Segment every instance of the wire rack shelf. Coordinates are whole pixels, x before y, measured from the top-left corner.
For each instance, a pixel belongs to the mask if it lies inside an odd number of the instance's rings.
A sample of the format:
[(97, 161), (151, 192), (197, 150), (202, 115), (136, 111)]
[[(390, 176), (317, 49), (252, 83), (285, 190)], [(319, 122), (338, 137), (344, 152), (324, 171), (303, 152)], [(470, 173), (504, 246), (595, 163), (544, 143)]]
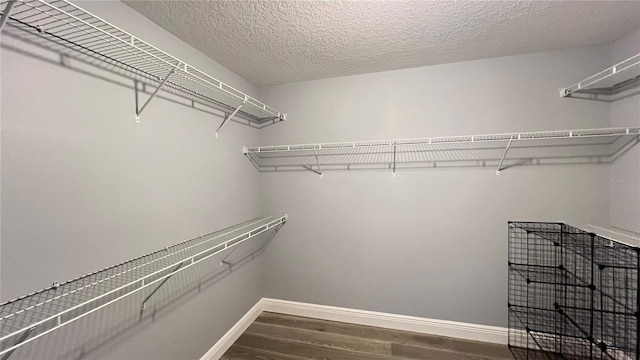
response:
[[(80, 58), (96, 60), (111, 67), (116, 67), (144, 78), (160, 88), (193, 101), (197, 101), (225, 111), (225, 122), (235, 116), (259, 125), (271, 124), (285, 119), (287, 115), (169, 54), (153, 46), (66, 0), (0, 0), (1, 17), (0, 24), (3, 34), (41, 44), (45, 42), (55, 49)], [(136, 111), (136, 121), (146, 105)]]
[[(218, 231), (189, 240), (77, 278), (60, 284), (56, 283), (49, 287), (0, 304), (0, 355), (8, 356), (18, 348), (128, 296), (150, 287), (155, 287), (147, 298), (151, 296), (173, 275), (262, 234), (274, 234), (287, 220), (287, 214), (279, 217), (270, 217), (258, 218)], [(142, 303), (142, 309), (146, 308), (146, 302)]]
[(575, 94), (586, 94), (610, 96), (615, 95), (633, 88), (640, 85), (640, 54), (637, 54), (604, 70), (601, 71), (565, 88), (560, 89), (560, 97), (569, 97)]
[(387, 169), (395, 174), (397, 169), (481, 166), (496, 166), (498, 175), (502, 170), (512, 166), (525, 165), (603, 163), (610, 163), (640, 141), (640, 126), (626, 128), (607, 128), (492, 134), (385, 140), (246, 147), (242, 148), (245, 155), (260, 172), (308, 170), (321, 175), (326, 170)]

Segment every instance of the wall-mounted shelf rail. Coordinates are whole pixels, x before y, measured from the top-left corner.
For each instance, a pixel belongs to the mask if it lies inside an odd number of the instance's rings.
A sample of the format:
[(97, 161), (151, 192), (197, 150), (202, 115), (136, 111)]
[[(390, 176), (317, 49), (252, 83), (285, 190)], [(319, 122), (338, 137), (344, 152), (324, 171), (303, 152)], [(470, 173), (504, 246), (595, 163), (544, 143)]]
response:
[[(0, 0), (0, 25), (8, 25), (2, 27), (3, 34), (42, 44), (44, 40), (57, 50), (82, 58), (98, 59), (110, 67), (115, 66), (144, 79), (155, 86), (157, 90), (161, 88), (174, 94), (221, 110), (225, 114), (220, 127), (232, 117), (239, 117), (259, 127), (265, 126), (286, 119), (285, 114), (230, 86), (177, 58), (151, 45), (65, 0)], [(135, 120), (139, 121), (141, 114), (148, 102), (139, 107), (136, 99)], [(154, 91), (148, 100), (152, 99), (158, 91)]]
[(174, 275), (218, 254), (235, 247), (254, 237), (273, 235), (287, 220), (287, 214), (279, 217), (271, 217), (259, 218), (171, 246), (63, 283), (55, 283), (50, 287), (0, 304), (0, 359), (6, 359), (18, 348), (32, 341), (128, 296), (148, 288), (149, 292), (141, 305), (141, 312), (146, 307), (146, 303), (165, 282)]
[(640, 53), (625, 60), (595, 74), (590, 76), (585, 79), (560, 90), (560, 97), (569, 97), (575, 94), (583, 94), (612, 96), (640, 85)]
[(242, 150), (245, 155), (260, 172), (308, 170), (321, 175), (324, 170), (386, 169), (395, 174), (398, 169), (451, 167), (496, 167), (498, 175), (502, 170), (513, 166), (527, 165), (610, 163), (640, 141), (640, 127), (631, 127), (529, 132), (497, 134), (366, 141), (246, 147)]

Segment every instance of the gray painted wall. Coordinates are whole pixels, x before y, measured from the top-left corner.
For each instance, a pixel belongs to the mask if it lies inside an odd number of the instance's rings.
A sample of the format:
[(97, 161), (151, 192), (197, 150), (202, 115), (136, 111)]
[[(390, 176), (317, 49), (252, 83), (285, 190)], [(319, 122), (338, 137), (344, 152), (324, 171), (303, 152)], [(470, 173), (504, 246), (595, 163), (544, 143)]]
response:
[[(226, 125), (219, 140), (213, 136), (222, 119), (160, 99), (154, 100), (142, 116), (141, 124), (134, 124), (134, 93), (131, 89), (3, 48), (1, 55), (2, 180), (1, 299), (6, 300), (49, 286), (54, 281), (64, 281), (190, 238), (235, 224), (259, 215), (258, 175), (241, 154), (241, 144), (258, 142), (259, 131), (236, 124)], [(98, 358), (107, 359), (196, 359), (206, 352), (264, 293), (261, 258), (257, 258), (218, 282), (201, 287), (199, 297), (192, 291), (176, 301), (170, 301), (177, 287), (196, 283), (219, 268), (214, 260), (177, 280), (172, 279), (166, 288), (154, 297), (153, 305), (170, 304), (152, 318), (141, 321), (136, 317), (141, 298), (133, 298), (60, 331), (13, 355), (12, 359)], [(87, 2), (80, 5), (161, 48), (251, 94), (258, 93), (255, 87), (190, 47), (119, 2)], [(4, 46), (13, 45), (56, 61), (51, 54), (2, 38)], [(117, 82), (120, 78), (106, 72), (94, 72)]]
[[(262, 296), (493, 325), (506, 325), (506, 220), (519, 219), (606, 223), (611, 215), (613, 225), (634, 222), (631, 213), (615, 215), (628, 192), (612, 185), (616, 167), (580, 166), (513, 168), (496, 177), (492, 168), (403, 171), (394, 179), (387, 171), (331, 172), (323, 180), (310, 173), (258, 174), (240, 153), (240, 145), (315, 142), (608, 126), (619, 110), (610, 104), (558, 98), (556, 89), (610, 64), (609, 46), (517, 56), (291, 84), (259, 90), (118, 2), (84, 2), (80, 5), (233, 85), (288, 111), (291, 121), (260, 131), (234, 124), (227, 126), (217, 141), (212, 134), (221, 119), (159, 99), (151, 104), (139, 125), (133, 124), (133, 93), (130, 89), (6, 49), (1, 50), (2, 158), (1, 300), (5, 300), (171, 244), (260, 214), (289, 212), (291, 219), (265, 254), (217, 281), (210, 281), (215, 260), (175, 279), (156, 296), (156, 316), (136, 317), (142, 296), (133, 297), (40, 340), (12, 358), (137, 359), (197, 359)], [(628, 47), (622, 40), (612, 46), (614, 56)], [(56, 62), (50, 53), (28, 49)], [(120, 77), (99, 73), (118, 82)]]
[[(507, 220), (565, 221), (583, 223), (602, 223), (608, 220), (608, 166), (550, 166), (511, 168), (496, 177), (494, 168), (450, 169), (402, 171), (394, 179), (388, 171), (348, 171), (326, 172), (323, 179), (310, 172), (264, 173), (261, 178), (264, 212), (289, 212), (291, 220), (267, 252), (267, 295), (271, 297), (433, 318), (502, 326), (506, 325), (507, 264)], [(261, 89), (261, 98), (287, 110), (290, 120), (283, 126), (264, 130), (261, 138), (262, 144), (282, 144), (491, 133), (609, 126), (610, 104), (560, 98), (556, 90), (609, 65), (609, 48), (604, 46), (579, 49), (500, 58), (290, 84)]]
[[(640, 147), (636, 146), (621, 157), (611, 166), (610, 187), (610, 221), (611, 225), (640, 233)], [(640, 126), (640, 91), (636, 88), (624, 94), (622, 98), (611, 104), (611, 121), (613, 126)], [(614, 64), (624, 60), (640, 52), (640, 28), (613, 43), (611, 47), (611, 63)]]

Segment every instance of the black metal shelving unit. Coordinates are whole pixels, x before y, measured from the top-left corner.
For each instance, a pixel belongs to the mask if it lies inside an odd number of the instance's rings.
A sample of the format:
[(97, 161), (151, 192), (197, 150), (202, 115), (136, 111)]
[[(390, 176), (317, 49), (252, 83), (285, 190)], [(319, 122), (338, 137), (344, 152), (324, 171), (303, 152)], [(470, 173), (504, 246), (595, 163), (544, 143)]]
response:
[(508, 293), (509, 321), (509, 348), (516, 359), (608, 359), (623, 360), (640, 359), (638, 344), (640, 322), (638, 302), (640, 287), (638, 273), (640, 265), (640, 249), (637, 244), (615, 240), (562, 223), (538, 222), (509, 222), (509, 289)]

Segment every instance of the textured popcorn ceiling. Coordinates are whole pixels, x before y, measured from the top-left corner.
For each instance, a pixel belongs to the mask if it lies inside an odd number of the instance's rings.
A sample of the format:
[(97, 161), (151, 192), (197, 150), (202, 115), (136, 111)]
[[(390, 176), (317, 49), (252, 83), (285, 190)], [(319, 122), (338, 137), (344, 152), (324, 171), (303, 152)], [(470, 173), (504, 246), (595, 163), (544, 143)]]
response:
[(369, 1), (302, 1), (124, 1), (129, 6), (252, 83), (259, 86), (459, 61), (600, 44), (612, 41), (640, 26), (640, 1), (621, 2), (611, 1), (594, 2), (560, 1), (415, 1), (401, 0)]

